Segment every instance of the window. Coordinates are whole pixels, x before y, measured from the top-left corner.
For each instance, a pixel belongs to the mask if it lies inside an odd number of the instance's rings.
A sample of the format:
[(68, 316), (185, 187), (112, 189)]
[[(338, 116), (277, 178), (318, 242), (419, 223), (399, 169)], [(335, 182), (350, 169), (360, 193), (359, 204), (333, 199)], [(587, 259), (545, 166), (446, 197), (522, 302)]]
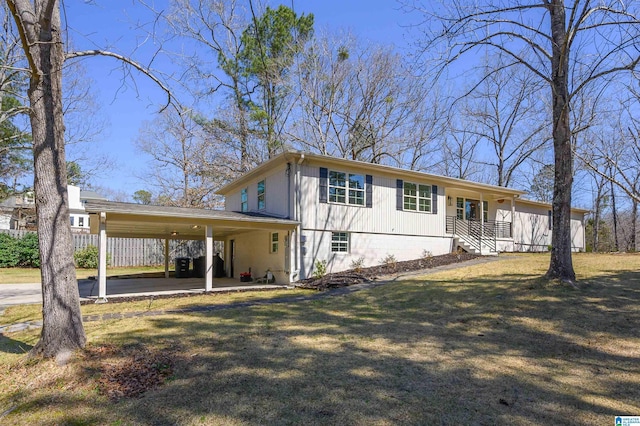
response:
[(278, 251), (279, 236), (278, 233), (272, 233), (271, 236), (270, 249), (270, 253), (277, 253)]
[(243, 212), (247, 212), (248, 210), (248, 203), (247, 188), (245, 188), (241, 190), (241, 211)]
[(263, 180), (259, 182), (258, 181), (257, 188), (258, 210), (264, 210), (265, 208), (265, 181)]
[(70, 225), (73, 226), (74, 226), (74, 218), (72, 215), (70, 218)]
[(84, 225), (84, 219), (83, 217), (79, 217), (78, 220), (78, 225), (79, 227), (83, 227)]
[(329, 202), (339, 203), (365, 206), (365, 175), (349, 174), (343, 172), (331, 171), (329, 173)]
[(457, 197), (456, 202), (456, 211), (457, 219), (463, 220), (464, 218), (464, 199), (461, 197)]
[(484, 222), (488, 222), (488, 201), (483, 201), (483, 220)]
[(332, 232), (331, 248), (331, 252), (348, 252), (348, 233), (344, 232)]
[(548, 229), (551, 230), (552, 230), (553, 225), (553, 221), (552, 210), (548, 210)]
[(432, 213), (432, 208), (431, 204), (432, 200), (432, 189), (431, 185), (426, 185), (404, 182), (404, 195), (403, 200), (404, 210), (418, 211)]

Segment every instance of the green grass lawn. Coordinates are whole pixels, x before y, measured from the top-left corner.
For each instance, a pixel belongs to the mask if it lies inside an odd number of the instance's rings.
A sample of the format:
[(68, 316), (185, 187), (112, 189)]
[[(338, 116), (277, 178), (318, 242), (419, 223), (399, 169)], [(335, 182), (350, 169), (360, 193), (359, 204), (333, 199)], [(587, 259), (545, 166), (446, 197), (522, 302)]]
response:
[[(349, 295), (285, 305), (281, 304), (210, 312), (126, 319), (85, 323), (90, 349), (63, 367), (52, 361), (29, 360), (21, 353), (37, 342), (38, 330), (0, 336), (0, 424), (196, 425), (301, 424), (307, 425), (488, 424), (533, 425), (543, 424), (612, 425), (616, 414), (640, 415), (640, 255), (605, 255), (577, 254), (574, 259), (580, 289), (540, 279), (548, 265), (548, 255), (506, 256), (498, 261), (396, 282)], [(104, 376), (116, 366), (124, 370), (142, 361), (145, 353), (172, 357), (174, 369), (163, 385), (136, 398), (111, 401), (104, 393)], [(112, 310), (128, 309), (120, 304), (112, 304)]]
[[(39, 283), (41, 279), (40, 276), (40, 270), (36, 268), (0, 268), (0, 285), (5, 284)], [(164, 266), (144, 266), (142, 267), (107, 267), (107, 276), (134, 274), (152, 272), (164, 272)], [(76, 275), (78, 279), (85, 279), (91, 276), (97, 276), (97, 269), (76, 269)]]

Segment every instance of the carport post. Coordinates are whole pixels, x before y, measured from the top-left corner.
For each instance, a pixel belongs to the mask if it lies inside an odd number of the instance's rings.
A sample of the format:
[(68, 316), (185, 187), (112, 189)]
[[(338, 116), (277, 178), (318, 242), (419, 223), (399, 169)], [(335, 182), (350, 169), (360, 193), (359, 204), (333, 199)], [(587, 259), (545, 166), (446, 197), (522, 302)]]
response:
[(164, 250), (164, 266), (165, 278), (169, 278), (169, 239), (165, 239)]
[(206, 241), (205, 260), (206, 268), (205, 291), (212, 291), (213, 277), (213, 230), (212, 225), (206, 225)]
[(106, 275), (107, 253), (106, 218), (106, 212), (101, 212), (99, 216), (100, 222), (99, 221), (98, 252), (98, 272), (99, 292), (98, 299), (96, 299), (96, 303), (107, 303), (106, 292)]

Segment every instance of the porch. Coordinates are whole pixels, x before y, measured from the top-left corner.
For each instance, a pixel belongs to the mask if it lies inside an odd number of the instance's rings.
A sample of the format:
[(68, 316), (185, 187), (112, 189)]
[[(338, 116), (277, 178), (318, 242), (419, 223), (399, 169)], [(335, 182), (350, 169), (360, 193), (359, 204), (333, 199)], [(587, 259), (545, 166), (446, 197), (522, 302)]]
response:
[(515, 207), (515, 200), (521, 195), (521, 191), (517, 191), (506, 188), (502, 191), (492, 187), (490, 191), (481, 191), (464, 188), (447, 188), (447, 200), (445, 232), (453, 238), (453, 250), (459, 247), (470, 253), (485, 255), (495, 255), (501, 251), (511, 251), (513, 244), (513, 222)]
[(513, 240), (512, 227), (512, 222), (489, 220), (485, 221), (476, 219), (460, 219), (455, 216), (446, 216), (446, 233), (454, 236), (454, 246), (458, 245), (468, 252), (476, 254), (497, 254), (499, 249), (498, 240)]

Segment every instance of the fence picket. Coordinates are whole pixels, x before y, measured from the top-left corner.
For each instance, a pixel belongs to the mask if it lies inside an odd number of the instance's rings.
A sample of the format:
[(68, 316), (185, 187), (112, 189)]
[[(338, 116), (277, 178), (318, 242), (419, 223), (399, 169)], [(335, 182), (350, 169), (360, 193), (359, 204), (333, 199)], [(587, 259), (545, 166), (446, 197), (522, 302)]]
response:
[[(111, 261), (111, 266), (118, 267), (159, 265), (164, 263), (164, 240), (157, 239), (117, 238), (107, 237), (107, 251), (110, 255)], [(169, 256), (170, 266), (176, 257), (198, 257), (204, 255), (205, 249), (204, 241), (189, 241), (171, 240), (169, 246)], [(98, 246), (98, 236), (93, 234), (73, 234), (73, 238), (75, 251), (83, 249), (90, 245)], [(34, 231), (16, 230), (0, 230), (1, 233), (6, 233), (16, 238), (21, 238)], [(220, 251), (220, 242), (215, 242), (215, 251)]]

